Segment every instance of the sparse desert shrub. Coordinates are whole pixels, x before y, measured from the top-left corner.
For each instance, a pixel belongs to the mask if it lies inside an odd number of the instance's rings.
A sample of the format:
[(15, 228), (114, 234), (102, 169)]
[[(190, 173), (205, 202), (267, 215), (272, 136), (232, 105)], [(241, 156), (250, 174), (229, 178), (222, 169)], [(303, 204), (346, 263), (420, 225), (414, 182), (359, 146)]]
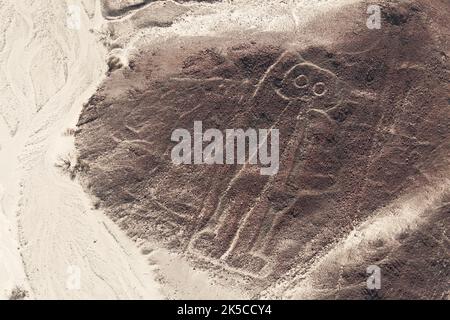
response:
[(26, 298), (28, 294), (28, 293), (26, 290), (19, 286), (16, 286), (11, 292), (9, 299), (10, 300), (22, 300)]
[(65, 172), (69, 172), (72, 165), (71, 155), (66, 155), (64, 156), (59, 156), (57, 161), (55, 164), (56, 167), (60, 168)]
[(81, 172), (85, 172), (89, 169), (88, 165), (84, 162), (74, 157), (70, 153), (64, 156), (60, 156), (55, 164), (55, 166), (61, 169), (64, 173), (69, 174), (70, 178), (73, 180), (76, 178), (77, 174)]
[(121, 69), (123, 66), (123, 64), (120, 58), (115, 56), (110, 56), (108, 59), (107, 63), (108, 67), (108, 71), (111, 72), (115, 71), (116, 70)]
[(102, 31), (98, 33), (99, 37), (99, 40), (103, 43), (106, 48), (110, 48), (111, 44), (117, 39), (116, 32), (114, 28), (114, 27), (109, 25), (107, 28)]
[(74, 136), (77, 130), (76, 128), (68, 128), (64, 131), (63, 135), (66, 136)]
[(145, 246), (146, 247), (141, 248), (141, 253), (144, 255), (148, 255), (152, 253), (153, 251), (153, 249), (149, 247)]

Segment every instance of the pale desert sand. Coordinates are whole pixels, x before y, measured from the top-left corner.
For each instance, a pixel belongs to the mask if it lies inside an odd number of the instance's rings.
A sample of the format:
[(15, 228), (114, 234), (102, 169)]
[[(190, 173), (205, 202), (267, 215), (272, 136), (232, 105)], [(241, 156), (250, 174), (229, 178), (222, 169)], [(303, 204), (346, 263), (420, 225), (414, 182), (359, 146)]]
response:
[[(158, 284), (154, 281), (153, 270), (130, 241), (110, 222), (99, 212), (93, 210), (91, 202), (78, 183), (62, 173), (55, 163), (73, 151), (73, 138), (63, 133), (76, 124), (82, 105), (94, 92), (105, 72), (104, 50), (89, 29), (97, 29), (102, 22), (98, 1), (58, 1), (54, 0), (30, 1), (16, 1), (2, 0), (0, 4), (1, 10), (0, 62), (1, 150), (0, 189), (1, 193), (0, 232), (0, 298), (7, 298), (14, 287), (18, 286), (28, 291), (28, 297), (49, 299), (100, 298), (104, 299), (119, 298), (162, 298)], [(69, 5), (80, 8), (81, 25), (78, 31), (76, 24), (67, 21)]]

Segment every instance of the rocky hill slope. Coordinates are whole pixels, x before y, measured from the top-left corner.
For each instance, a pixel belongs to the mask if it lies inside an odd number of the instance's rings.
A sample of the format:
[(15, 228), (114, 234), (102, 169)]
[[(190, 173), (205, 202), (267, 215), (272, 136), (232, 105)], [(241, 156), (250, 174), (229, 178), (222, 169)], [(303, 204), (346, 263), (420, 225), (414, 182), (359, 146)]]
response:
[[(448, 298), (449, 266), (449, 206), (450, 98), (448, 1), (381, 1), (382, 29), (370, 29), (366, 26), (368, 2), (362, 1), (318, 4), (315, 11), (291, 2), (267, 1), (267, 6), (252, 4), (191, 4), (164, 25), (145, 25), (138, 37), (134, 33), (133, 14), (111, 30), (113, 47), (109, 76), (83, 109), (76, 138), (79, 154), (79, 166), (86, 188), (99, 199), (99, 204), (133, 238), (161, 244), (214, 274), (238, 280), (246, 290), (256, 297), (299, 298)], [(178, 128), (193, 129), (194, 121), (202, 121), (205, 129), (255, 128), (260, 129), (276, 128), (280, 130), (280, 169), (275, 176), (263, 176), (256, 165), (175, 165), (171, 160), (171, 133)], [(381, 267), (383, 284), (380, 291), (366, 288), (367, 267), (373, 265)], [(171, 3), (178, 10), (183, 5)]]

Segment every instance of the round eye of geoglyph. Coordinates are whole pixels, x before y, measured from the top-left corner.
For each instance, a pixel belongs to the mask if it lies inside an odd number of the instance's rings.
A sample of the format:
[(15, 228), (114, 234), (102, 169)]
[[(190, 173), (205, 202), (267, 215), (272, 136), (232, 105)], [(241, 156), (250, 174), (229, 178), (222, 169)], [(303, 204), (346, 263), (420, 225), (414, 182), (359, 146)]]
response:
[(301, 75), (297, 77), (294, 82), (297, 87), (300, 88), (304, 88), (308, 86), (309, 85), (309, 81), (307, 77), (305, 75)]
[(321, 96), (326, 93), (326, 85), (322, 82), (318, 82), (314, 85), (313, 90), (314, 94), (317, 96)]

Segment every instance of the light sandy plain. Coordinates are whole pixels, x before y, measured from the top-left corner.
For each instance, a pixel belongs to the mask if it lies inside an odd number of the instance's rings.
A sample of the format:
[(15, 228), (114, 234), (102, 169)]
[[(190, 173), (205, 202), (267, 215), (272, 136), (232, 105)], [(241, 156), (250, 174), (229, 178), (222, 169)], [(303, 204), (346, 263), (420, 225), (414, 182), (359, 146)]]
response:
[[(67, 299), (162, 298), (152, 270), (134, 246), (118, 228), (92, 207), (91, 201), (77, 182), (72, 180), (55, 165), (61, 157), (74, 156), (73, 137), (64, 133), (76, 124), (82, 105), (93, 93), (105, 73), (105, 52), (90, 29), (98, 29), (103, 22), (98, 1), (59, 1), (54, 0), (26, 1), (0, 0), (0, 7), (0, 190), (1, 203), (0, 220), (0, 298), (7, 298), (14, 287), (18, 286), (28, 291), (28, 298), (44, 299)], [(68, 13), (70, 4), (80, 7), (80, 29)]]

